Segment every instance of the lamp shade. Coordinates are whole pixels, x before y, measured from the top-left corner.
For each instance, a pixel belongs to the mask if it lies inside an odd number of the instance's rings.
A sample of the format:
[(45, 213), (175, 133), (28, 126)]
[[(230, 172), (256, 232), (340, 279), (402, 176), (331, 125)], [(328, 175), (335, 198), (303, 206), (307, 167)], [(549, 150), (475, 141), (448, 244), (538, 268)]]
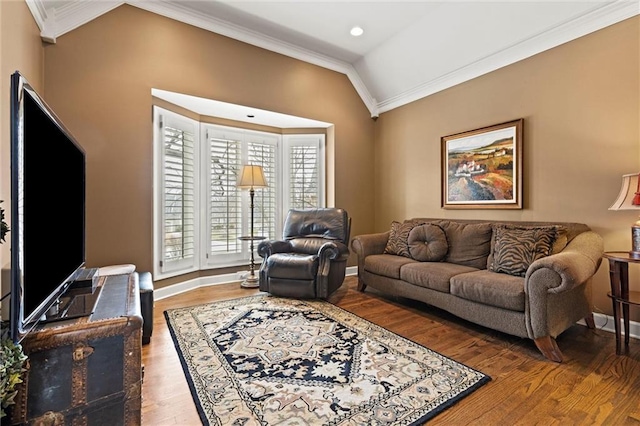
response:
[(237, 182), (237, 187), (242, 188), (254, 188), (267, 187), (267, 185), (262, 166), (252, 165), (244, 165), (242, 169), (241, 173)]
[(640, 173), (635, 173), (631, 174), (622, 175), (622, 184), (619, 195), (609, 209), (610, 210), (629, 210), (640, 209), (640, 191), (638, 186)]

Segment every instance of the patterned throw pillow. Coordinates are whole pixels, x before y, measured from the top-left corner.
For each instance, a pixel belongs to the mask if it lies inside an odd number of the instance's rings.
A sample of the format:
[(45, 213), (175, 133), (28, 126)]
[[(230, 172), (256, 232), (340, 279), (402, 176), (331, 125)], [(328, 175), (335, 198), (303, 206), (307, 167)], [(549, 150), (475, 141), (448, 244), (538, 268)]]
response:
[(505, 273), (511, 275), (524, 277), (528, 268), (534, 261), (547, 256), (551, 253), (554, 243), (558, 235), (558, 231), (557, 227), (522, 227), (506, 225), (502, 225), (494, 227), (494, 234), (495, 242), (493, 256), (493, 261), (488, 269), (495, 272)]
[(412, 258), (419, 261), (432, 262), (437, 262), (443, 260), (447, 253), (448, 249), (448, 244), (444, 230), (440, 226), (433, 224), (428, 223), (416, 226), (410, 231), (408, 239), (409, 252)]
[(402, 223), (396, 221), (392, 221), (390, 233), (384, 252), (386, 254), (393, 254), (411, 258), (408, 241), (409, 234), (413, 228), (421, 223), (409, 221)]

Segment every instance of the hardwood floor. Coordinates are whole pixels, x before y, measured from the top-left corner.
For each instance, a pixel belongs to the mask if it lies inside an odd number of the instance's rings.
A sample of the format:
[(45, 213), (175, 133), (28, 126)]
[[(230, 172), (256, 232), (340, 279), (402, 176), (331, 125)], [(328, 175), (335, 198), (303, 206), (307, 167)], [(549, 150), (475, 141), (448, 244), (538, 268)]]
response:
[[(627, 355), (615, 356), (615, 336), (611, 333), (575, 325), (558, 337), (557, 341), (566, 361), (560, 364), (546, 360), (539, 352), (531, 340), (514, 337), (472, 324), (423, 303), (386, 296), (372, 288), (361, 294), (356, 290), (357, 277), (347, 277), (342, 287), (329, 298), (330, 302), (374, 323), (478, 370), (492, 377), (491, 381), (434, 418), (429, 425), (640, 425), (640, 342), (632, 338)], [(163, 312), (168, 309), (257, 294), (257, 290), (240, 288), (239, 284), (227, 284), (202, 288), (155, 302), (153, 333), (150, 344), (143, 346), (144, 381), (142, 391), (142, 425), (197, 425), (201, 424), (166, 323)]]

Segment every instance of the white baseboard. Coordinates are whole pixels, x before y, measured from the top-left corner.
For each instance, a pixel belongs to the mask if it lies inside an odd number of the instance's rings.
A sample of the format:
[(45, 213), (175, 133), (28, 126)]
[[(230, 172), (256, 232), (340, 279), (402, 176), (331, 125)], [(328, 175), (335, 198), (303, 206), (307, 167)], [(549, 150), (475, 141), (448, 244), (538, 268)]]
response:
[[(175, 295), (201, 287), (238, 282), (242, 280), (247, 273), (246, 271), (236, 272), (236, 273), (217, 275), (199, 278), (175, 284), (154, 290), (154, 299), (158, 300)], [(597, 329), (613, 333), (615, 333), (614, 320), (612, 316), (599, 313), (594, 313), (594, 319)], [(640, 323), (631, 320), (630, 325), (629, 336), (633, 338), (640, 339)], [(346, 276), (352, 276), (357, 275), (357, 266), (347, 267)], [(577, 323), (586, 326), (585, 320), (581, 320)]]
[[(249, 272), (241, 271), (240, 272), (203, 277), (190, 280), (171, 285), (154, 290), (154, 299), (159, 300), (202, 287), (214, 285), (225, 284), (242, 281)], [(346, 276), (357, 275), (357, 266), (346, 267)]]
[[(611, 333), (615, 333), (614, 322), (613, 316), (611, 316), (599, 313), (594, 313), (594, 318), (596, 329), (606, 331)], [(631, 338), (640, 339), (640, 323), (634, 321), (630, 321), (629, 331), (629, 335)], [(586, 326), (585, 320), (581, 320), (577, 323)]]

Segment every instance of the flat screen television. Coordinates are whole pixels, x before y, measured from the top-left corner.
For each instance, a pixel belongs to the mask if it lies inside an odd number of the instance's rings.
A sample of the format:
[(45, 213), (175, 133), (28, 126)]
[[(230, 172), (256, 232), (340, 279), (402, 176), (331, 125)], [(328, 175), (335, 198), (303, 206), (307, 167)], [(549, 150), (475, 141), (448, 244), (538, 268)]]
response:
[(11, 75), (11, 101), (10, 105), (11, 123), (11, 222), (10, 230), (11, 252), (11, 306), (9, 319), (12, 339), (17, 342), (21, 341), (38, 322), (62, 318), (61, 312), (52, 312), (60, 307), (61, 299), (85, 263), (85, 180), (86, 160), (84, 151), (56, 115), (21, 74), (17, 71)]

